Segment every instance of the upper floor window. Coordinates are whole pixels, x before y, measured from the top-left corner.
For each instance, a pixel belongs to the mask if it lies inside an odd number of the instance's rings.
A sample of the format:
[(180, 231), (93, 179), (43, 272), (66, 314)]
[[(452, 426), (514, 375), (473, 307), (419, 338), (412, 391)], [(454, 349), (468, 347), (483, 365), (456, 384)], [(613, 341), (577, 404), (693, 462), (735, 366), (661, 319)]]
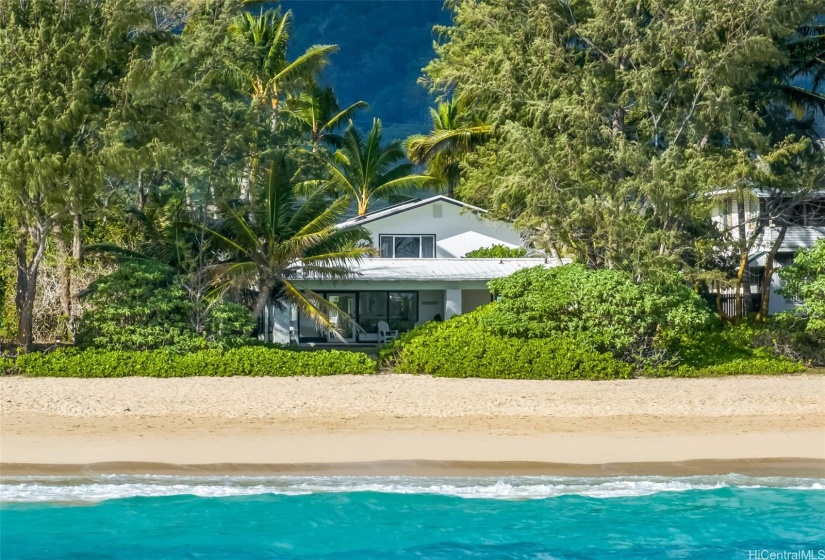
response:
[[(821, 227), (825, 226), (825, 200), (820, 199), (807, 202), (793, 203), (789, 202), (785, 202), (783, 207), (783, 201), (767, 201), (762, 204), (764, 214), (771, 210), (778, 213), (781, 212), (781, 216), (776, 219), (776, 225), (782, 225), (808, 227)], [(772, 209), (767, 206), (772, 203), (777, 207)]]
[(380, 256), (383, 258), (434, 258), (435, 254), (435, 235), (379, 235)]

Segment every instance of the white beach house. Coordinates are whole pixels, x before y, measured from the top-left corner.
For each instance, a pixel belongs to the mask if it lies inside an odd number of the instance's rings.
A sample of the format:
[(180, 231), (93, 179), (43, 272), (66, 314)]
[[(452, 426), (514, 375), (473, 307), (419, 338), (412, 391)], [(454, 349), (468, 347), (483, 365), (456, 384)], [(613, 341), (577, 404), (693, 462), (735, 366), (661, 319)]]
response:
[[(765, 224), (763, 232), (758, 238), (749, 255), (748, 268), (753, 294), (758, 294), (764, 280), (766, 257), (777, 238), (782, 226), (787, 226), (785, 235), (776, 254), (775, 267), (780, 268), (791, 263), (797, 251), (812, 247), (817, 240), (825, 238), (825, 192), (817, 194), (804, 202), (788, 203), (780, 223), (770, 220)], [(715, 192), (716, 203), (713, 212), (713, 220), (720, 229), (729, 233), (736, 239), (740, 222), (737, 209), (737, 194), (735, 190)], [(758, 221), (763, 218), (766, 208), (774, 194), (766, 190), (754, 189), (746, 195), (744, 221), (746, 238), (750, 237), (757, 226)], [(769, 314), (775, 314), (795, 307), (799, 303), (787, 300), (775, 292), (781, 287), (781, 281), (778, 275), (774, 274), (771, 280), (771, 292), (769, 306)]]
[(513, 248), (522, 246), (521, 236), (512, 223), (490, 219), (486, 211), (445, 196), (434, 196), (392, 206), (353, 218), (340, 224), (341, 228), (362, 227), (368, 231), (379, 256), (365, 259), (353, 266), (353, 276), (344, 280), (304, 280), (296, 283), (299, 287), (315, 291), (355, 320), (338, 319), (333, 312), (329, 318), (337, 324), (339, 333), (335, 334), (321, 332), (314, 322), (300, 315), (295, 308), (267, 314), (263, 337), (276, 342), (320, 343), (327, 342), (378, 342), (380, 325), (392, 331), (404, 332), (430, 320), (442, 320), (471, 311), (492, 300), (487, 284), (492, 279), (507, 276), (521, 269), (536, 266), (558, 266), (562, 261), (542, 258), (464, 258), (469, 251), (499, 245)]

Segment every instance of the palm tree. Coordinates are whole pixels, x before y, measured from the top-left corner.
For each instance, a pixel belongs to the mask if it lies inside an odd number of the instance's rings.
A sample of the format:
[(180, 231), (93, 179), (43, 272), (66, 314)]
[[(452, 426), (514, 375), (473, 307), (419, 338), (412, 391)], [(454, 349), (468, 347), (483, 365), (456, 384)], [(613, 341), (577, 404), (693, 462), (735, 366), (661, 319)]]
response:
[(287, 302), (295, 304), (303, 314), (313, 319), (323, 328), (335, 330), (327, 315), (334, 307), (313, 291), (301, 291), (293, 282), (308, 275), (317, 279), (345, 278), (351, 274), (350, 264), (374, 253), (374, 249), (360, 243), (367, 233), (360, 229), (341, 230), (335, 226), (347, 209), (349, 203), (346, 197), (331, 200), (327, 188), (298, 181), (299, 170), (282, 154), (275, 156), (253, 202), (227, 202), (222, 209), (222, 220), (215, 228), (207, 230), (229, 256), (216, 270), (219, 279), (224, 283), (257, 287), (258, 295), (254, 308), (254, 316), (259, 318), (267, 304), (275, 302)]
[(198, 267), (198, 255), (207, 250), (205, 241), (197, 226), (191, 224), (197, 220), (196, 212), (187, 204), (187, 193), (176, 184), (172, 188), (152, 191), (147, 195), (143, 208), (126, 208), (125, 213), (141, 235), (131, 249), (114, 243), (98, 243), (83, 247), (86, 253), (108, 253), (125, 262), (143, 262), (167, 266), (175, 270), (178, 274), (188, 274)]
[[(292, 11), (282, 14), (278, 8), (259, 12), (257, 16), (247, 12), (239, 16), (227, 29), (231, 37), (243, 42), (246, 48), (246, 55), (239, 61), (225, 61), (238, 85), (239, 90), (250, 97), (251, 104), (260, 106), (268, 111), (270, 128), (273, 133), (277, 130), (281, 97), (289, 90), (312, 81), (328, 61), (328, 55), (338, 50), (336, 45), (313, 45), (291, 62), (286, 58), (292, 23)], [(252, 147), (241, 182), (241, 198), (248, 198), (252, 178), (257, 172), (258, 155)]]
[(351, 196), (356, 202), (358, 216), (367, 213), (371, 201), (378, 198), (385, 198), (408, 193), (413, 190), (425, 187), (433, 181), (431, 176), (413, 174), (414, 166), (407, 161), (401, 143), (396, 139), (382, 147), (382, 127), (380, 119), (374, 119), (371, 129), (365, 139), (351, 122), (342, 136), (330, 136), (329, 141), (334, 145), (339, 146), (333, 157), (333, 162), (327, 164), (333, 186)]
[[(801, 119), (805, 112), (809, 110), (818, 110), (825, 113), (825, 96), (822, 92), (822, 86), (825, 82), (825, 23), (819, 23), (815, 22), (800, 28), (795, 38), (788, 43), (789, 60), (787, 66), (782, 70), (783, 75), (778, 86), (785, 100), (797, 117)], [(809, 82), (809, 88), (798, 84), (801, 80)]]
[(366, 109), (369, 105), (363, 101), (359, 101), (341, 110), (331, 87), (321, 88), (316, 84), (312, 84), (309, 88), (288, 99), (284, 110), (286, 114), (293, 118), (309, 136), (313, 151), (317, 151), (318, 146), (331, 138), (331, 134), (340, 126), (350, 120), (358, 110)]
[(416, 164), (426, 164), (430, 175), (438, 178), (447, 186), (448, 194), (452, 196), (461, 179), (461, 161), (463, 157), (489, 138), (492, 126), (483, 124), (475, 124), (465, 125), (465, 102), (461, 99), (440, 103), (437, 109), (430, 109), (434, 129), (428, 135), (416, 135), (409, 138), (407, 142), (409, 159)]
[(825, 82), (825, 23), (815, 21), (799, 28), (796, 33), (785, 45), (788, 58), (784, 64), (773, 69), (761, 79), (753, 90), (756, 105), (761, 108), (764, 121), (764, 128), (771, 132), (773, 139), (778, 142), (790, 134), (801, 134), (816, 138), (821, 135), (816, 128), (817, 117), (825, 116), (825, 96), (822, 91), (822, 87)]
[(338, 50), (337, 45), (313, 45), (293, 61), (287, 60), (287, 50), (292, 24), (292, 11), (283, 14), (279, 8), (262, 11), (257, 15), (246, 12), (239, 16), (229, 27), (229, 35), (246, 43), (248, 55), (240, 62), (226, 61), (243, 92), (250, 96), (251, 103), (270, 108), (270, 120), (272, 131), (276, 129), (281, 96), (289, 89), (312, 80), (328, 62), (328, 55)]

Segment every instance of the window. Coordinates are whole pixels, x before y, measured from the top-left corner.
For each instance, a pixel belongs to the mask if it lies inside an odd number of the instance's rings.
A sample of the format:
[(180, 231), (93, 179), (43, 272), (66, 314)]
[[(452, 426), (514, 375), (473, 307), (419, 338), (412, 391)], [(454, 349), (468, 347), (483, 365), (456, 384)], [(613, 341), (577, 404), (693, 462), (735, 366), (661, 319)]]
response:
[[(774, 201), (775, 211), (782, 210), (782, 216), (778, 217), (775, 221), (777, 225), (783, 225), (803, 227), (820, 227), (825, 226), (825, 200), (820, 199), (807, 202), (803, 202), (792, 204), (786, 200)], [(770, 210), (766, 202), (765, 207), (765, 211)], [(788, 207), (782, 208), (783, 203)]]
[(732, 198), (727, 198), (724, 200), (724, 204), (722, 220), (723, 229), (726, 230), (729, 228), (733, 227), (733, 223), (734, 205)]
[(435, 254), (435, 236), (431, 235), (380, 235), (379, 240), (380, 256), (383, 258), (433, 258)]

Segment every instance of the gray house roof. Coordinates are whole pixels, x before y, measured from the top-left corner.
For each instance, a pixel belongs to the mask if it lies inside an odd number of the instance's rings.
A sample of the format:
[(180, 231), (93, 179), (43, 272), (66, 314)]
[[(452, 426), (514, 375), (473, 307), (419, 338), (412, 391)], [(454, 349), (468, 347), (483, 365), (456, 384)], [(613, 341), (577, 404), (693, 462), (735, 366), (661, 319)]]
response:
[[(506, 276), (523, 269), (537, 266), (552, 267), (568, 263), (569, 259), (518, 258), (490, 259), (459, 258), (443, 259), (394, 259), (368, 258), (352, 266), (353, 276), (346, 281), (461, 281), (486, 281)], [(307, 280), (314, 278), (308, 275)]]

